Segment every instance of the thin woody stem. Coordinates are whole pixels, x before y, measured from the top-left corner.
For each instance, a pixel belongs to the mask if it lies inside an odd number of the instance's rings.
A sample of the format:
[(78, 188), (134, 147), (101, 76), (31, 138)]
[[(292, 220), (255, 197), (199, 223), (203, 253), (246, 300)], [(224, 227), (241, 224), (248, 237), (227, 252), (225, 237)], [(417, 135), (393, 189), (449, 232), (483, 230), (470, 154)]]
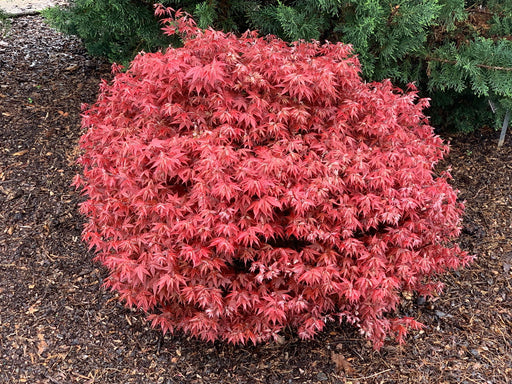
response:
[[(491, 66), (490, 65), (480, 64), (476, 64), (476, 67), (492, 70), (505, 71), (512, 71), (512, 67)], [(458, 62), (455, 60), (451, 60), (434, 57), (427, 56), (425, 59), (428, 61), (433, 61), (450, 64), (456, 65)]]

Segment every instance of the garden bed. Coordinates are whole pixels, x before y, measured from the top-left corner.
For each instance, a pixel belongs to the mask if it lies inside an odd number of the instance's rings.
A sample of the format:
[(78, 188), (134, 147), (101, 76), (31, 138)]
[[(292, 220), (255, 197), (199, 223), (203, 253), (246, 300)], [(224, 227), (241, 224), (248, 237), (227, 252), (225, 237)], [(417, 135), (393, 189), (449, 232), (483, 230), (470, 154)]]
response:
[(204, 343), (182, 335), (166, 336), (148, 326), (140, 313), (124, 308), (113, 293), (100, 288), (107, 271), (95, 263), (80, 238), (83, 219), (78, 213), (79, 196), (69, 186), (78, 169), (74, 164), (77, 142), (80, 135), (80, 104), (95, 101), (100, 78), (110, 78), (110, 66), (87, 56), (79, 41), (61, 35), (45, 25), (39, 15), (15, 18), (8, 36), (0, 39), (0, 233), (0, 383), (86, 383), (389, 383), (508, 383), (512, 381), (512, 194), (512, 154), (510, 137), (500, 151), (496, 148), (498, 132), (483, 129), (471, 135), (451, 137), (452, 151), (447, 163), (452, 165), (453, 182), (467, 204), (461, 246), (479, 257), (469, 268), (441, 277), (447, 288), (439, 298), (425, 302), (414, 297), (403, 297), (399, 314), (414, 317), (426, 325), (424, 331), (412, 333), (404, 347), (389, 343), (379, 352), (373, 351), (370, 344), (354, 330), (333, 324), (312, 341), (300, 341), (293, 332), (285, 333), (283, 343), (236, 347), (222, 343)]

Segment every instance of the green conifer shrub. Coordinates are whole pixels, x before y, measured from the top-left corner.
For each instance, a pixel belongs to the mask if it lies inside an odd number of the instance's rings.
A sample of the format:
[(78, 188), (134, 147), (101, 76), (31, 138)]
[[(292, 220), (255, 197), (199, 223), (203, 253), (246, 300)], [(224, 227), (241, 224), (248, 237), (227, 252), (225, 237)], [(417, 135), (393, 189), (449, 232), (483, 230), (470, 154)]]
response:
[(139, 0), (77, 0), (65, 7), (54, 7), (43, 11), (43, 15), (52, 26), (63, 32), (79, 36), (83, 41), (90, 55), (103, 57), (113, 62), (128, 64), (139, 51), (153, 51), (161, 47), (168, 46), (172, 40), (161, 32), (158, 20), (154, 14), (153, 1)]
[[(419, 1), (404, 0), (390, 1), (320, 0), (268, 1), (237, 0), (228, 3), (244, 15), (248, 24), (264, 34), (274, 34), (288, 41), (303, 39), (339, 41), (352, 44), (361, 62), (363, 75), (367, 80), (378, 81), (388, 78), (403, 86), (410, 82), (416, 82), (423, 96), (432, 98), (433, 102), (429, 112), (438, 126), (454, 128), (463, 131), (470, 131), (482, 125), (500, 123), (506, 110), (512, 107), (512, 1), (423, 0)], [(201, 26), (211, 25), (219, 27), (217, 20), (224, 3), (208, 0), (196, 5), (195, 12)], [(489, 102), (496, 106), (495, 117)]]
[[(433, 99), (433, 106), (429, 112), (437, 118), (436, 123), (465, 131), (469, 131), (489, 122), (501, 123), (505, 111), (512, 108), (512, 0), (471, 1), (457, 0), (395, 0), (360, 1), (350, 0), (299, 0), (290, 2), (278, 2), (257, 8), (251, 15), (252, 26), (264, 33), (272, 33), (288, 40), (307, 39), (326, 39), (352, 44), (361, 61), (363, 74), (366, 79), (379, 81), (390, 77), (395, 83), (403, 85), (415, 81), (422, 94)], [(496, 106), (496, 114), (493, 118), (489, 102)], [(439, 118), (448, 115), (446, 120)]]
[[(441, 127), (450, 126), (462, 131), (470, 131), (482, 125), (502, 122), (506, 109), (512, 109), (512, 0), (479, 0), (475, 1), (453, 0), (295, 0), (291, 1), (265, 0), (166, 0), (163, 4), (192, 13), (200, 27), (242, 33), (249, 28), (258, 30), (262, 34), (273, 34), (287, 41), (306, 39), (338, 41), (352, 45), (360, 61), (364, 78), (369, 81), (380, 81), (389, 77), (396, 84), (403, 86), (414, 81), (422, 96), (434, 99), (429, 113)], [(77, 0), (67, 9), (54, 9), (46, 13), (51, 23), (64, 31), (82, 36), (91, 54), (104, 56), (114, 61), (128, 62), (139, 50), (154, 51), (170, 43), (158, 30), (157, 19), (152, 16), (152, 0), (125, 1), (117, 0)], [(489, 106), (489, 102), (496, 106), (495, 116)]]
[(10, 28), (11, 24), (7, 14), (4, 11), (0, 10), (0, 37), (1, 37), (5, 36), (8, 32)]

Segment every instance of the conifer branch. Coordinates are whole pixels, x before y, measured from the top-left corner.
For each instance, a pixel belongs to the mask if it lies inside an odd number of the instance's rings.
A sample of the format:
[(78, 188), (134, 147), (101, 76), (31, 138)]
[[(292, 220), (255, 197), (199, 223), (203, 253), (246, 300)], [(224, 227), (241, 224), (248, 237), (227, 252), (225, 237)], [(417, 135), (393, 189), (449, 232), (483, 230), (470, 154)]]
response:
[[(512, 67), (493, 66), (489, 65), (481, 64), (475, 64), (476, 67), (482, 68), (490, 70), (506, 71), (508, 72), (512, 71)], [(458, 64), (458, 61), (454, 60), (444, 59), (436, 57), (427, 56), (424, 60), (430, 61), (434, 61), (442, 63), (450, 64), (454, 65)]]
[(495, 12), (490, 11), (486, 9), (476, 8), (468, 7), (470, 8), (466, 8), (466, 11), (470, 13), (478, 13), (492, 16), (496, 14)]

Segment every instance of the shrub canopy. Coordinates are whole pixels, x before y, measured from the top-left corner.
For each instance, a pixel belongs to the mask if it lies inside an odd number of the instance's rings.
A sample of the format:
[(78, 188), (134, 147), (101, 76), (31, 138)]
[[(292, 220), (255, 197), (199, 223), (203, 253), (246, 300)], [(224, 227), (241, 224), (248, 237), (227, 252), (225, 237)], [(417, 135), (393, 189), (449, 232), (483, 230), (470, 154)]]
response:
[[(448, 173), (436, 177), (432, 169), (448, 150), (421, 112), (428, 102), (417, 98), (415, 90), (404, 93), (389, 82), (367, 83), (361, 80), (359, 63), (348, 45), (300, 41), (290, 45), (275, 37), (260, 38), (252, 31), (240, 37), (212, 30), (199, 30), (188, 16), (179, 12), (167, 21), (166, 34), (181, 33), (184, 47), (137, 56), (126, 73), (118, 73), (112, 84), (103, 83), (98, 102), (84, 113), (83, 126), (88, 129), (81, 140), (83, 174), (74, 181), (88, 195), (80, 210), (89, 218), (83, 236), (110, 272), (107, 285), (118, 292), (127, 305), (144, 309), (152, 323), (166, 331), (180, 329), (206, 340), (224, 339), (234, 343), (259, 342), (274, 338), (287, 325), (297, 328), (301, 338), (310, 338), (324, 327), (326, 321), (345, 320), (357, 326), (379, 348), (388, 334), (402, 341), (407, 328), (420, 326), (411, 318), (393, 318), (401, 290), (416, 291), (426, 296), (440, 290), (435, 274), (464, 265), (470, 258), (451, 242), (458, 234), (462, 207), (448, 181)], [(159, 13), (171, 12), (159, 7)]]

